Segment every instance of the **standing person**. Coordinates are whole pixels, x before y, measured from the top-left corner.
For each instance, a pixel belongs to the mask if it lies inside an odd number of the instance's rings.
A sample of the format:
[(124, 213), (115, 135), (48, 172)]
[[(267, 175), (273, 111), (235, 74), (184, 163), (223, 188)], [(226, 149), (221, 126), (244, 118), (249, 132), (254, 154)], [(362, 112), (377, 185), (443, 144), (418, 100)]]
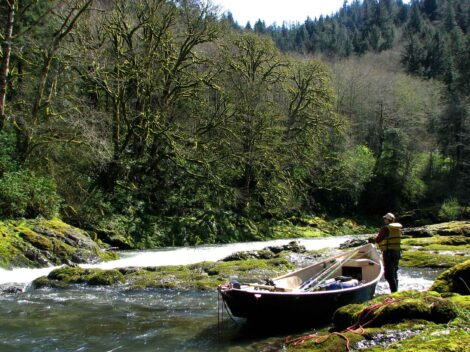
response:
[(385, 271), (384, 275), (389, 284), (390, 289), (392, 293), (398, 291), (398, 278), (397, 274), (401, 252), (401, 235), (403, 226), (399, 223), (395, 222), (395, 217), (393, 213), (388, 213), (383, 216), (384, 225), (380, 230), (375, 240), (383, 254), (384, 270)]

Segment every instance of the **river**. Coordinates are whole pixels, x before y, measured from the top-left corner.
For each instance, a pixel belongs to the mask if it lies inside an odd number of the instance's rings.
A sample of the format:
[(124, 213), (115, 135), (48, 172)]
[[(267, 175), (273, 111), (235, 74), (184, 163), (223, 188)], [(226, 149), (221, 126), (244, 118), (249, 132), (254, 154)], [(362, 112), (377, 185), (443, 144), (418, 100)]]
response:
[[(253, 351), (269, 350), (272, 343), (280, 340), (277, 336), (268, 337), (251, 333), (240, 319), (236, 323), (225, 319), (222, 339), (218, 334), (217, 317), (217, 293), (201, 291), (180, 292), (169, 290), (126, 291), (122, 289), (98, 288), (76, 288), (68, 290), (28, 290), (28, 284), (37, 277), (48, 274), (53, 268), (37, 269), (25, 269), (20, 268), (9, 271), (0, 269), (0, 285), (20, 284), (25, 287), (25, 293), (0, 295), (0, 352), (28, 351), (35, 352), (64, 351), (100, 351)], [(191, 264), (205, 260), (219, 260), (236, 251), (259, 249), (269, 246), (286, 244), (289, 240), (244, 243), (210, 246), (175, 248), (121, 253), (121, 259), (101, 264), (83, 266), (106, 268)], [(399, 269), (400, 290), (409, 289), (426, 290), (437, 275), (439, 271), (418, 269)], [(310, 250), (335, 249), (350, 237), (331, 237), (326, 238), (298, 240)], [(383, 281), (378, 285), (377, 293), (387, 292), (387, 286)]]

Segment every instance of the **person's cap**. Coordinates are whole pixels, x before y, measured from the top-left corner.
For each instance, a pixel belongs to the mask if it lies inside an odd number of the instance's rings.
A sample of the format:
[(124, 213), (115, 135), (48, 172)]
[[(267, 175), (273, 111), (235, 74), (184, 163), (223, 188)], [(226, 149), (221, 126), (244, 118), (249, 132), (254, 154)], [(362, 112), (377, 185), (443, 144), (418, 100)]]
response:
[(387, 214), (383, 216), (383, 218), (391, 221), (395, 221), (395, 217), (394, 214), (390, 213), (387, 213)]

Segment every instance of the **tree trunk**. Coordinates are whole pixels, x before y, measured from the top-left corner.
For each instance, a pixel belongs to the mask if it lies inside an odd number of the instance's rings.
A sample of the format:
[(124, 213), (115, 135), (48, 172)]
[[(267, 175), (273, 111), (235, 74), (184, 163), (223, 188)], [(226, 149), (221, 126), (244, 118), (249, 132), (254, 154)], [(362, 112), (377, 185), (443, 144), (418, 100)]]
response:
[(4, 54), (0, 71), (0, 132), (3, 128), (5, 123), (6, 117), (5, 109), (6, 101), (7, 82), (9, 73), (10, 60), (12, 41), (15, 12), (16, 0), (7, 0), (8, 7), (7, 20), (5, 31), (5, 37), (4, 44), (2, 49)]

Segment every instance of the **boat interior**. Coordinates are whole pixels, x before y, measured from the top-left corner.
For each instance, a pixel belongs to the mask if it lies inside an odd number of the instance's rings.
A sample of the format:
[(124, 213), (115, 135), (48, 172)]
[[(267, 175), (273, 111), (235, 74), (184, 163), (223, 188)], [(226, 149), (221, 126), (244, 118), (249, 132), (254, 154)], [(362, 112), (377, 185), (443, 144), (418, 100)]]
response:
[[(327, 259), (323, 261), (273, 279), (274, 286), (258, 285), (255, 284), (247, 285), (255, 290), (263, 290), (283, 292), (294, 292), (311, 291), (317, 289), (320, 284), (339, 277), (357, 280), (358, 285), (364, 285), (376, 279), (381, 273), (381, 269), (380, 258), (376, 249), (371, 243), (366, 245)], [(246, 289), (249, 287), (242, 287)]]

